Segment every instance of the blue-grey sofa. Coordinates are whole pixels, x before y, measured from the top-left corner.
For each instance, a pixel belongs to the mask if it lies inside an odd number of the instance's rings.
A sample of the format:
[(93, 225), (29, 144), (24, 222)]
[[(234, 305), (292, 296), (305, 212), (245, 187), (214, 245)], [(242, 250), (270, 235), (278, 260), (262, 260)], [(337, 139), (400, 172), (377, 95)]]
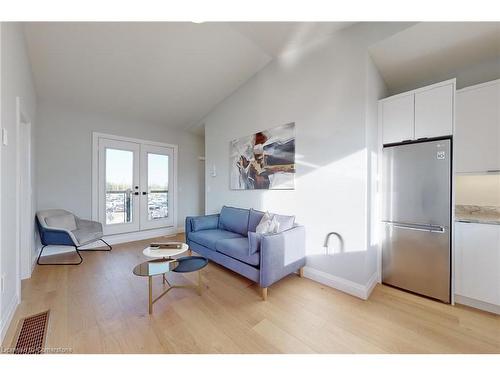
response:
[(305, 228), (294, 223), (291, 228), (276, 234), (257, 235), (254, 233), (264, 213), (260, 211), (223, 206), (220, 214), (192, 217), (186, 217), (185, 228), (186, 240), (191, 250), (209, 259), (258, 283), (261, 288), (263, 300), (267, 300), (267, 287), (293, 272), (299, 271), (299, 275), (302, 276), (305, 263)]

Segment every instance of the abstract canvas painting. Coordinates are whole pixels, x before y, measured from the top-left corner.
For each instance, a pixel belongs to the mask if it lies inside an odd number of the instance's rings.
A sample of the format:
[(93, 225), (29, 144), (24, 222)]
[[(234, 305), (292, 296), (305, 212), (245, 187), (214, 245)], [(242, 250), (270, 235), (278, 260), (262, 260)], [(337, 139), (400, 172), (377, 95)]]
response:
[(294, 189), (295, 163), (295, 123), (290, 123), (285, 125), (256, 133), (252, 135), (233, 140), (230, 146), (230, 152), (231, 178), (230, 183), (231, 189), (243, 190), (264, 189)]

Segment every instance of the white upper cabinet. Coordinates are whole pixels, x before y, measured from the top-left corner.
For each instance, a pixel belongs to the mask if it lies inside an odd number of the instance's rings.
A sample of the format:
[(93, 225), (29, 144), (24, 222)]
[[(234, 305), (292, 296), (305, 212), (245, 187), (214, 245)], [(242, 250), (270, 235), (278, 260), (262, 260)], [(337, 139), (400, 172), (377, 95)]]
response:
[(411, 140), (414, 136), (414, 95), (407, 95), (405, 96), (399, 96), (393, 99), (382, 102), (383, 140), (384, 144), (400, 142), (406, 140)]
[(455, 150), (456, 172), (483, 172), (500, 170), (500, 80), (495, 81), (470, 87), (457, 91), (456, 100), (456, 111)]
[(415, 139), (436, 137), (443, 136), (452, 135), (453, 131), (453, 109), (454, 85), (450, 84), (415, 93)]
[(382, 134), (383, 144), (394, 143), (421, 139), (422, 138), (432, 138), (453, 135), (454, 119), (455, 80), (450, 80), (401, 94), (381, 100), (379, 108), (382, 112), (380, 118), (382, 122)]

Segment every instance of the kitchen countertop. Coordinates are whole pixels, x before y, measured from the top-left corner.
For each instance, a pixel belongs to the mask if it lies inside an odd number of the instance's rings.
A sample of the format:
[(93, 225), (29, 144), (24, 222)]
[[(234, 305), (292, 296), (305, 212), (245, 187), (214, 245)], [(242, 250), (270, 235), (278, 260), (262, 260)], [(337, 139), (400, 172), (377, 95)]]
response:
[(455, 208), (455, 221), (463, 222), (500, 225), (500, 207), (496, 206), (486, 206), (464, 205), (457, 205)]

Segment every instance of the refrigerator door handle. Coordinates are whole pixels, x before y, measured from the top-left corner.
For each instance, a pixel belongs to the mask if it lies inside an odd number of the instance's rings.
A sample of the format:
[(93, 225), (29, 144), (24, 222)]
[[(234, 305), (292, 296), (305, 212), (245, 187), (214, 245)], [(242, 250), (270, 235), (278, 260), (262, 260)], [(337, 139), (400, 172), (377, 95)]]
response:
[(432, 225), (410, 224), (394, 222), (389, 222), (385, 221), (386, 224), (392, 226), (396, 228), (427, 232), (438, 233), (446, 233), (446, 229), (444, 226)]

